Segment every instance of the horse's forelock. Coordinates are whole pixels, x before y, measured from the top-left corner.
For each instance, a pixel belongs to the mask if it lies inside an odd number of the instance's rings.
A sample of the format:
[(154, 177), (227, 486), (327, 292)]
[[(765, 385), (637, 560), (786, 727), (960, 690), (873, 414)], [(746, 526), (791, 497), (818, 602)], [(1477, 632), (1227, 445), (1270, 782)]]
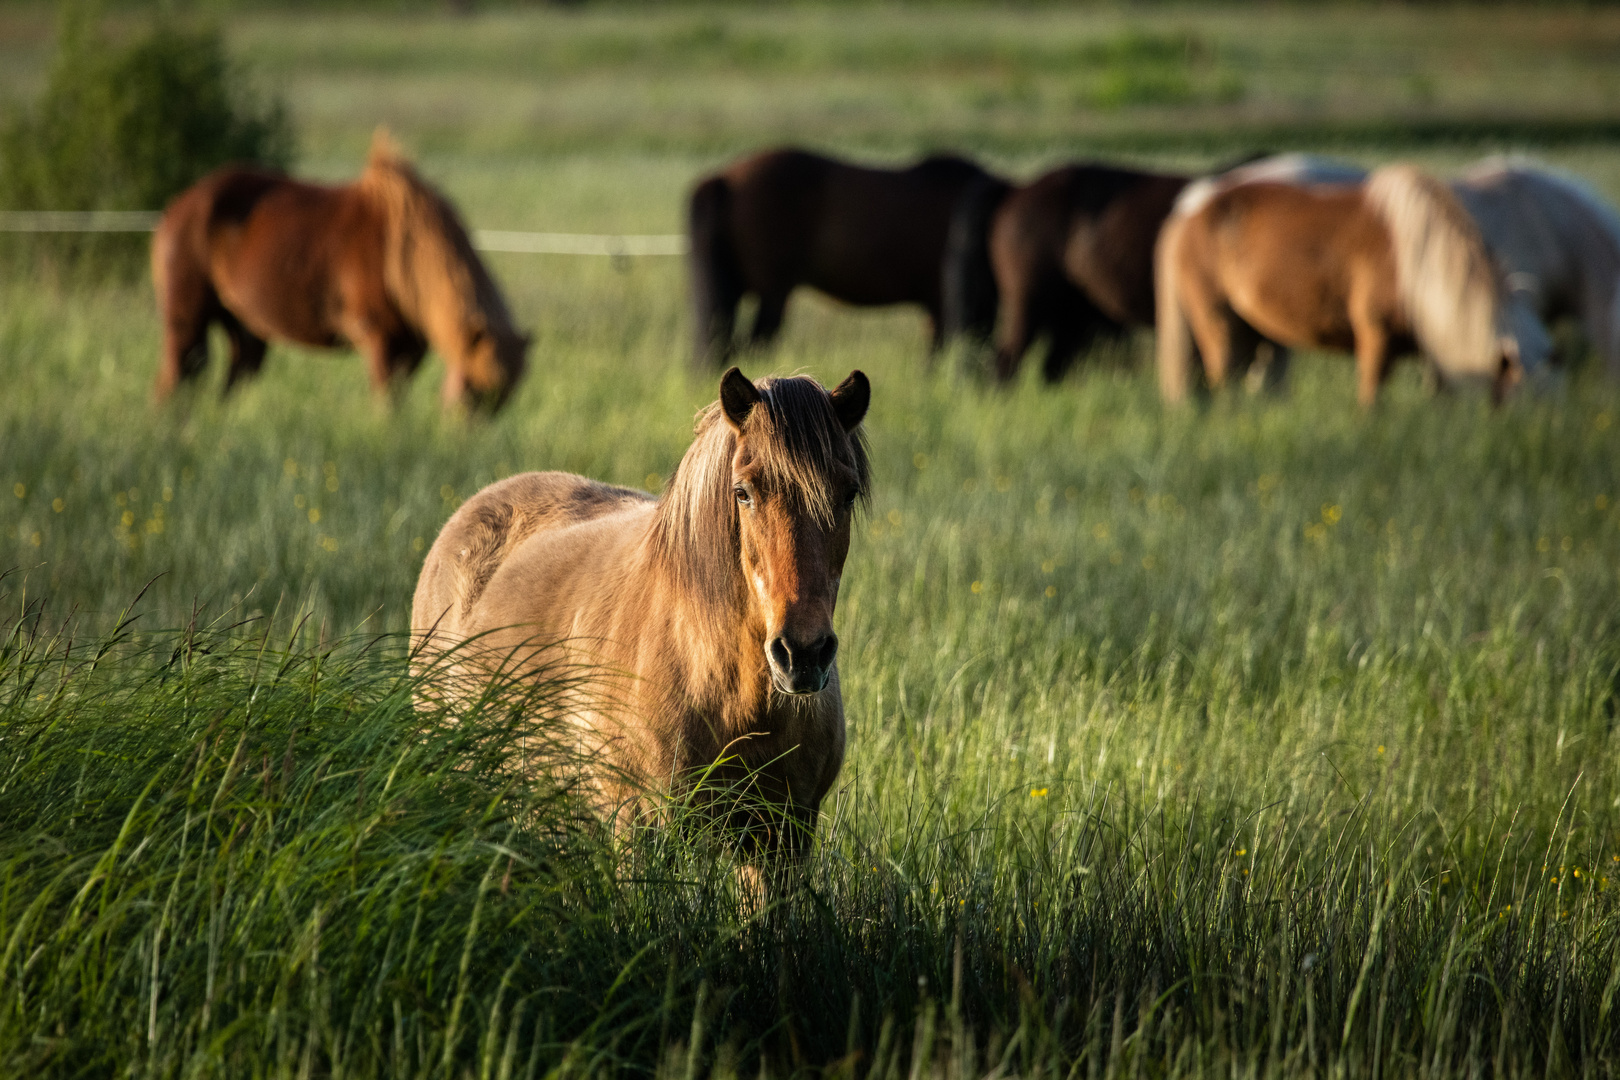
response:
[(836, 512), (845, 473), (853, 472), (858, 490), (864, 495), (869, 487), (869, 461), (861, 433), (845, 433), (828, 392), (811, 378), (801, 376), (760, 380), (761, 402), (750, 416), (743, 432), (771, 490), (784, 493), (794, 504), (823, 523), (830, 524)]
[[(768, 489), (784, 493), (793, 505), (827, 525), (833, 520), (846, 473), (853, 473), (862, 501), (870, 491), (869, 455), (862, 430), (845, 433), (827, 391), (809, 377), (760, 380), (761, 401), (750, 413), (743, 432)], [(683, 457), (662, 498), (657, 542), (690, 589), (710, 594), (725, 587), (735, 574), (735, 501), (732, 494), (732, 463), (738, 437), (715, 402), (698, 415), (695, 440)]]

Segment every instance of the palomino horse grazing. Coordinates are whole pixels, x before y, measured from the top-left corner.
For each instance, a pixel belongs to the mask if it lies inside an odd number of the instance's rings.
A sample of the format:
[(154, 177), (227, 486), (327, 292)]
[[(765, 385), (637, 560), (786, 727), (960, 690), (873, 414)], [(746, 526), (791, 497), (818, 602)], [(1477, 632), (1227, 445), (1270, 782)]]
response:
[(200, 373), (208, 361), (208, 327), (216, 321), (227, 331), (231, 355), (225, 389), (261, 369), (269, 338), (325, 347), (347, 341), (366, 356), (373, 385), (380, 390), (415, 372), (431, 342), (449, 368), (442, 391), (446, 404), (464, 401), (498, 409), (524, 370), (528, 338), (515, 329), (504, 300), (448, 200), (430, 187), (379, 131), (365, 171), (355, 183), (337, 188), (313, 185), (270, 172), (231, 167), (213, 173), (177, 197), (166, 210), (152, 243), (152, 268), (164, 330), (163, 356), (157, 383), (160, 398)]
[(1246, 365), (1260, 343), (1353, 351), (1357, 360), (1358, 400), (1371, 406), (1394, 356), (1417, 347), (1430, 356), (1443, 380), (1486, 380), (1498, 400), (1520, 379), (1526, 351), (1535, 351), (1538, 364), (1547, 342), (1538, 325), (1514, 328), (1495, 266), (1473, 221), (1443, 183), (1405, 164), (1376, 169), (1364, 184), (1305, 185), (1264, 181), (1238, 184), (1219, 190), (1190, 213), (1173, 215), (1160, 235), (1157, 262), (1160, 384), (1166, 400), (1182, 399), (1189, 389), (1195, 343), (1210, 385), (1219, 386), (1233, 369)]
[(856, 305), (919, 304), (931, 319), (933, 347), (939, 348), (949, 330), (988, 333), (988, 325), (974, 327), (974, 317), (947, 310), (946, 253), (957, 203), (968, 192), (999, 182), (972, 162), (949, 156), (932, 157), (903, 170), (860, 167), (796, 149), (778, 149), (747, 158), (697, 183), (689, 202), (690, 284), (695, 326), (695, 359), (700, 366), (722, 363), (731, 353), (738, 305), (747, 293), (759, 300), (749, 337), (752, 344), (767, 344), (779, 331), (791, 291), (804, 283), (836, 299)]
[(1597, 353), (1611, 377), (1620, 378), (1620, 216), (1586, 185), (1572, 177), (1529, 162), (1499, 159), (1482, 162), (1451, 183), (1453, 191), (1472, 215), (1505, 272), (1511, 288), (1545, 322), (1568, 316), (1578, 321), (1591, 348)]
[(628, 674), (628, 689), (614, 704), (581, 703), (576, 721), (605, 766), (596, 780), (605, 811), (634, 806), (657, 789), (690, 790), (696, 779), (750, 784), (755, 803), (716, 801), (710, 808), (752, 854), (800, 854), (811, 837), (820, 802), (842, 766), (845, 738), (833, 619), (856, 506), (868, 493), (870, 467), (860, 426), (871, 396), (866, 376), (856, 370), (830, 394), (807, 376), (751, 382), (733, 367), (721, 380), (719, 401), (700, 414), (696, 436), (661, 498), (557, 472), (520, 474), (492, 485), (468, 500), (447, 522), (426, 558), (415, 594), (412, 622), (419, 636), (419, 663), (446, 655), (463, 679), (501, 667), (540, 674), (560, 656), (602, 672), (605, 681)]
[(1059, 168), (1008, 194), (990, 220), (988, 245), (1000, 310), (997, 332), (996, 373), (1001, 380), (1013, 377), (1032, 342), (1044, 333), (1049, 339), (1042, 373), (1049, 382), (1060, 379), (1077, 356), (1100, 335), (1117, 335), (1132, 327), (1154, 324), (1153, 251), (1159, 229), (1189, 177), (1142, 172), (1096, 164), (1076, 164)]

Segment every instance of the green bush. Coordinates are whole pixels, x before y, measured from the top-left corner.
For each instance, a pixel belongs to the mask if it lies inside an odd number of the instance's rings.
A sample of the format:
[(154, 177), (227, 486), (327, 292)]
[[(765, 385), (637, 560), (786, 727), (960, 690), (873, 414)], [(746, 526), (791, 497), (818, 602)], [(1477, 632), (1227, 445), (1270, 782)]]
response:
[(229, 59), (218, 29), (187, 29), (162, 20), (133, 42), (117, 46), (105, 40), (82, 14), (71, 11), (63, 19), (59, 49), (44, 93), (33, 109), (12, 118), (0, 136), (0, 206), (12, 209), (156, 209), (208, 171), (230, 161), (253, 161), (284, 167), (292, 158), (293, 136), (286, 110), (278, 99), (264, 99), (244, 89), (240, 71)]

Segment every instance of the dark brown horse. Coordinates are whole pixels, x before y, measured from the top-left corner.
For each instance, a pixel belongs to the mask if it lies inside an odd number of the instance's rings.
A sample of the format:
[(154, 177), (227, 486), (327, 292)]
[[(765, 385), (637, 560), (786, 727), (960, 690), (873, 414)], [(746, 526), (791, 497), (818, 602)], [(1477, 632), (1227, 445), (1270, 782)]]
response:
[[(758, 308), (749, 333), (750, 344), (767, 344), (779, 331), (789, 296), (798, 285), (808, 285), (836, 299), (856, 305), (918, 304), (928, 313), (935, 349), (954, 331), (987, 333), (993, 312), (964, 312), (950, 309), (945, 282), (953, 215), (965, 193), (1001, 183), (970, 161), (951, 156), (934, 156), (903, 170), (886, 170), (853, 165), (796, 149), (779, 149), (748, 157), (697, 183), (689, 201), (690, 285), (695, 324), (695, 357), (700, 366), (722, 363), (732, 350), (737, 307), (746, 294), (758, 297)], [(950, 260), (973, 271), (972, 253)], [(981, 240), (977, 261), (985, 263)]]
[(499, 482), (471, 497), (447, 522), (423, 563), (411, 622), (419, 635), (418, 665), (449, 661), (454, 685), (474, 694), (495, 668), (541, 673), (557, 662), (598, 670), (615, 691), (582, 696), (574, 720), (604, 765), (596, 780), (604, 812), (632, 819), (650, 794), (690, 791), (695, 782), (746, 782), (773, 813), (725, 801), (715, 814), (740, 834), (746, 853), (800, 853), (812, 835), (820, 803), (841, 767), (845, 736), (833, 619), (856, 506), (869, 491), (868, 457), (860, 427), (871, 397), (867, 378), (857, 370), (830, 393), (806, 376), (750, 381), (733, 367), (721, 380), (719, 401), (700, 414), (696, 437), (660, 498), (561, 472), (525, 473)]
[(201, 373), (208, 360), (208, 327), (217, 322), (227, 331), (231, 356), (225, 389), (260, 370), (270, 338), (327, 348), (347, 341), (367, 358), (373, 385), (380, 391), (415, 372), (430, 343), (446, 361), (443, 400), (498, 408), (523, 372), (528, 338), (515, 329), (500, 291), (476, 254), (454, 207), (421, 178), (380, 132), (363, 175), (354, 184), (326, 188), (257, 169), (227, 167), (208, 176), (176, 198), (167, 209), (152, 241), (152, 268), (165, 337), (156, 393), (162, 398)]
[(1130, 328), (1152, 326), (1155, 320), (1153, 253), (1158, 231), (1190, 177), (1146, 172), (1083, 162), (1058, 168), (1009, 193), (995, 210), (989, 224), (989, 251), (999, 298), (996, 369), (999, 378), (1012, 379), (1032, 342), (1044, 334), (1049, 340), (1042, 372), (1049, 381), (1060, 379), (1078, 355), (1100, 335), (1121, 334)]

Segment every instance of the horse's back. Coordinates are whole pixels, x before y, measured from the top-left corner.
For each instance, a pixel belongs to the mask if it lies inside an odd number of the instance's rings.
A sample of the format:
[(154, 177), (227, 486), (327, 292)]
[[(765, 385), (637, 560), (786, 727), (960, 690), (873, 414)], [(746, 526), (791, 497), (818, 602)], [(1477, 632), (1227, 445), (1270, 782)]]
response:
[(288, 181), (284, 175), (269, 170), (228, 165), (209, 174), (173, 198), (165, 209), (154, 232), (152, 255), (154, 277), (161, 297), (169, 281), (179, 274), (188, 272), (206, 274), (212, 259), (211, 245), (215, 229), (222, 224), (240, 224), (267, 193)]
[(398, 321), (384, 282), (383, 263), (384, 237), (381, 216), (352, 185), (330, 187), (277, 176), (244, 172), (226, 179), (216, 190), (208, 231), (209, 258), (217, 289), (227, 306), (259, 335), (323, 348), (355, 339), (359, 312), (392, 324)]
[(491, 484), (463, 503), (445, 524), (425, 559), (413, 602), (412, 626), (419, 631), (437, 627), (453, 638), (503, 624), (500, 616), (480, 613), (488, 607), (486, 592), (491, 582), (520, 548), (542, 534), (557, 532), (604, 519), (616, 513), (656, 505), (653, 497), (643, 492), (607, 484), (564, 472), (534, 472), (519, 474)]
[(800, 150), (785, 149), (766, 152), (739, 162), (722, 173), (729, 185), (738, 259), (755, 289), (785, 290), (800, 282), (811, 285), (839, 299), (858, 304), (913, 302), (938, 307), (945, 247), (954, 210), (963, 191), (987, 174), (967, 160), (941, 154), (904, 169), (883, 169), (842, 162)]

